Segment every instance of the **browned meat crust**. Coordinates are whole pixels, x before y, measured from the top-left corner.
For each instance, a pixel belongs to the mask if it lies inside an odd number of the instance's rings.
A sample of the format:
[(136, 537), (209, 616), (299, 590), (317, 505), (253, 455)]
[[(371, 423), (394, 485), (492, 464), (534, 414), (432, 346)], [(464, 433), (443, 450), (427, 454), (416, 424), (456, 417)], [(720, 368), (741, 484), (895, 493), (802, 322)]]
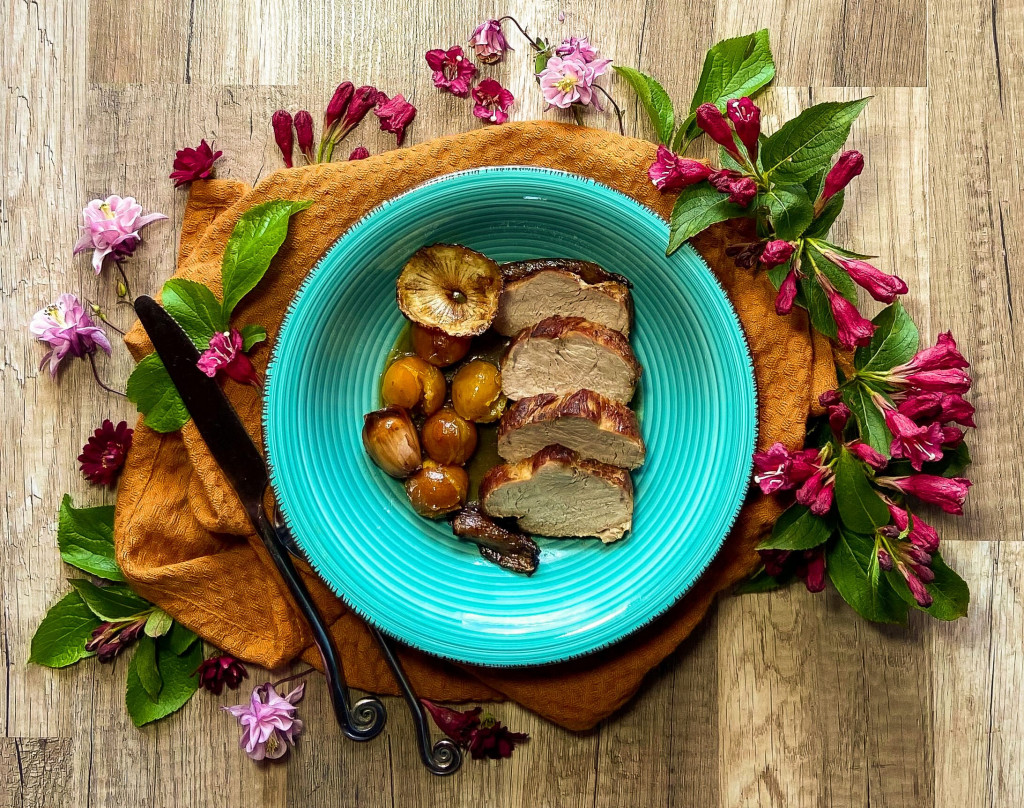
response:
[(452, 521), (452, 528), (455, 535), (475, 543), (484, 558), (510, 571), (532, 575), (538, 567), (539, 546), (529, 536), (507, 529), (484, 514), (478, 503), (470, 503), (456, 514)]

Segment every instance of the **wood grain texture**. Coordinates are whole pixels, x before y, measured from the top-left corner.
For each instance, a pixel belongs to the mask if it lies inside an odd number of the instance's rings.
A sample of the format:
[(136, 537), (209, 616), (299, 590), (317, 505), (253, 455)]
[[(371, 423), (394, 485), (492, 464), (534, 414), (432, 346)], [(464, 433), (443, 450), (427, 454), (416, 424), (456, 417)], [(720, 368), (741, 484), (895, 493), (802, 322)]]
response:
[[(4, 730), (0, 745), (0, 807), (269, 805), (350, 806), (692, 806), (729, 808), (827, 806), (1012, 807), (1023, 804), (1024, 564), (1021, 451), (1005, 431), (1020, 407), (1024, 238), (1021, 159), (1024, 112), (1024, 1), (1020, 0), (766, 0), (760, 3), (662, 0), (439, 2), (140, 0), (133, 3), (0, 0), (0, 90), (0, 326), (4, 335), (0, 373), (0, 476), (5, 484), (0, 573)], [(86, 257), (70, 257), (79, 209), (93, 197), (118, 191), (172, 217), (146, 230), (144, 245), (128, 265), (135, 291), (153, 291), (171, 271), (185, 196), (166, 179), (173, 151), (207, 137), (226, 151), (218, 173), (252, 182), (279, 166), (267, 121), (275, 108), (320, 110), (337, 81), (372, 82), (391, 93), (402, 92), (419, 107), (410, 142), (480, 125), (463, 102), (433, 90), (422, 52), (466, 39), (478, 19), (511, 12), (538, 34), (588, 33), (607, 55), (656, 74), (676, 100), (689, 97), (707, 47), (717, 39), (768, 26), (779, 66), (779, 86), (763, 98), (769, 127), (816, 100), (876, 96), (850, 137), (868, 159), (835, 232), (910, 282), (909, 308), (928, 339), (951, 327), (977, 370), (974, 487), (965, 520), (933, 515), (945, 538), (945, 555), (971, 582), (975, 599), (969, 618), (949, 626), (914, 618), (908, 628), (880, 629), (858, 621), (835, 594), (813, 596), (801, 590), (723, 600), (696, 634), (658, 669), (626, 710), (588, 734), (568, 734), (509, 704), (495, 707), (502, 721), (533, 736), (510, 762), (470, 763), (454, 778), (438, 781), (417, 765), (410, 720), (401, 701), (388, 700), (391, 722), (384, 738), (365, 746), (344, 742), (331, 720), (323, 681), (312, 679), (301, 711), (308, 726), (289, 765), (254, 767), (237, 748), (238, 728), (217, 708), (238, 698), (201, 695), (170, 720), (136, 731), (123, 709), (125, 661), (55, 672), (26, 665), (30, 636), (47, 608), (67, 587), (54, 540), (57, 504), (66, 490), (81, 504), (111, 500), (79, 478), (73, 458), (101, 418), (132, 418), (130, 404), (96, 392), (84, 365), (69, 366), (58, 384), (36, 369), (42, 352), (24, 329), (33, 311), (68, 290), (101, 305), (115, 323), (128, 324), (109, 276), (93, 276)], [(516, 94), (515, 120), (546, 114), (529, 72), (526, 44), (514, 41), (518, 51), (491, 72)], [(633, 99), (612, 76), (607, 86), (625, 104), (628, 134), (651, 135)], [(132, 366), (125, 350), (99, 362), (105, 378), (120, 387)], [(347, 144), (383, 151), (394, 141), (366, 125)], [(614, 129), (613, 117), (592, 112), (588, 124)], [(249, 684), (270, 675), (254, 669)]]

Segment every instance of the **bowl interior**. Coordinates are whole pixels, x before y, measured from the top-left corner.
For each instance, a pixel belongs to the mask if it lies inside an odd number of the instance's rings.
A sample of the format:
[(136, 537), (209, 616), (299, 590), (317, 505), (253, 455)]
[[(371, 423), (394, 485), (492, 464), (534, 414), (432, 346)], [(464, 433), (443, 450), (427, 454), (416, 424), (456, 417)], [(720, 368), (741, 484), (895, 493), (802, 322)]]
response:
[[(746, 491), (756, 430), (756, 397), (748, 349), (733, 308), (702, 259), (687, 246), (666, 257), (667, 227), (661, 219), (634, 201), (600, 184), (554, 170), (508, 167), (451, 174), (392, 199), (366, 216), (329, 250), (296, 297), (278, 337), (268, 376), (264, 432), (275, 492), (294, 537), (325, 581), (355, 610), (387, 633), (430, 653), (484, 666), (543, 664), (585, 654), (619, 640), (666, 610), (689, 588), (714, 557), (735, 518)], [(460, 243), (500, 261), (549, 256), (585, 259), (628, 277), (634, 284), (636, 325), (630, 341), (644, 369), (635, 403), (648, 449), (647, 463), (633, 474), (636, 504), (633, 530), (621, 541), (604, 547), (595, 539), (541, 539), (540, 569), (530, 578), (509, 573), (482, 559), (473, 545), (454, 538), (446, 521), (430, 522), (412, 513), (400, 482), (385, 476), (364, 454), (360, 436), (363, 414), (378, 407), (378, 376), (404, 322), (395, 302), (395, 280), (406, 259), (421, 246), (439, 242)]]

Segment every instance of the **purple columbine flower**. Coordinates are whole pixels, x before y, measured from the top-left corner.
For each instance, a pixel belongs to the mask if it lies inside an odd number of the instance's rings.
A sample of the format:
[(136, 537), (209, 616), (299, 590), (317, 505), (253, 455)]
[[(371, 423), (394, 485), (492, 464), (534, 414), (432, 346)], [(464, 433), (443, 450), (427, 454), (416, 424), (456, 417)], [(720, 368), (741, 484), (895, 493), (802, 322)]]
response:
[(279, 695), (272, 684), (268, 682), (254, 689), (249, 703), (221, 708), (237, 718), (243, 730), (239, 745), (252, 760), (279, 759), (287, 753), (289, 746), (294, 746), (296, 737), (303, 729), (303, 722), (296, 717), (296, 705), (303, 697), (305, 684), (301, 683), (293, 690), (283, 696)]
[(55, 303), (36, 312), (30, 324), (30, 331), (36, 339), (47, 344), (51, 348), (42, 358), (40, 368), (49, 361), (51, 377), (55, 377), (62, 362), (68, 356), (82, 358), (95, 352), (98, 347), (110, 355), (111, 345), (106, 335), (88, 315), (78, 298), (72, 294), (66, 293), (59, 296)]
[(142, 228), (154, 222), (168, 219), (166, 215), (159, 213), (143, 214), (143, 207), (132, 197), (123, 198), (117, 195), (111, 195), (104, 200), (94, 199), (82, 210), (83, 223), (80, 227), (80, 236), (73, 250), (74, 256), (89, 249), (93, 249), (92, 264), (97, 275), (101, 272), (105, 258), (113, 253), (116, 258), (131, 256), (141, 239), (139, 233)]

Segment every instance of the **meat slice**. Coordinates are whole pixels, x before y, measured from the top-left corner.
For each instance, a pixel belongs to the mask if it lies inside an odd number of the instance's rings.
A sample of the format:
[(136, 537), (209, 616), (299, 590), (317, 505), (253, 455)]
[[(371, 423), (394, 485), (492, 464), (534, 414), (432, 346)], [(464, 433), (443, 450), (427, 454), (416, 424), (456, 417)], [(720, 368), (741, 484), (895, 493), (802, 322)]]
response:
[(626, 403), (632, 398), (641, 369), (625, 336), (619, 332), (578, 317), (552, 316), (520, 332), (511, 342), (502, 359), (501, 370), (503, 391), (508, 398), (518, 400), (545, 393), (567, 394), (583, 389), (590, 389), (615, 401)]
[(585, 389), (566, 395), (544, 394), (519, 400), (504, 413), (498, 431), (497, 450), (502, 459), (519, 462), (549, 445), (558, 444), (576, 452), (582, 457), (625, 468), (637, 468), (644, 462), (645, 448), (636, 416), (628, 407), (590, 390)]
[(619, 539), (631, 528), (633, 509), (633, 487), (627, 470), (583, 458), (562, 446), (549, 446), (523, 461), (501, 464), (489, 470), (481, 482), (480, 497), (484, 512), (495, 517), (517, 517), (520, 529), (527, 533), (556, 537), (593, 536), (608, 544)]
[(510, 337), (552, 315), (578, 316), (628, 335), (632, 319), (633, 307), (629, 281), (623, 276), (605, 271), (598, 264), (568, 259), (537, 259), (506, 264), (501, 267), (504, 283), (497, 314), (492, 326), (499, 333)]

